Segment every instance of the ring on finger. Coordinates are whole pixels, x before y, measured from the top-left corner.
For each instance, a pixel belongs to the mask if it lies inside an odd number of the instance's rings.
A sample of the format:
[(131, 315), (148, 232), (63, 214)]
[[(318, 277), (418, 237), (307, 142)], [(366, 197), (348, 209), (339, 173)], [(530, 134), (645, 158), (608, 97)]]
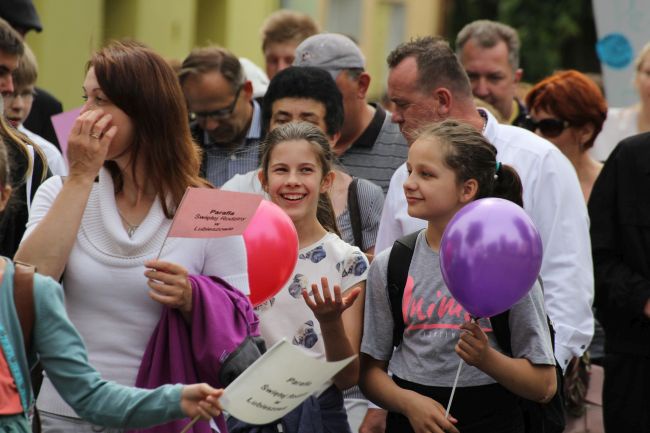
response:
[(102, 133), (93, 132), (89, 133), (90, 138), (99, 139), (101, 138), (101, 134)]

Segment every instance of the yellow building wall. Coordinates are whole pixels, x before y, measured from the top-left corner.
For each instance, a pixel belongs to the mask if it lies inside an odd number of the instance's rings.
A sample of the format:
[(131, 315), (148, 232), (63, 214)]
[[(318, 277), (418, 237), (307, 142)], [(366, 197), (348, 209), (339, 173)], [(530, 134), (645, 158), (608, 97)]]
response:
[(443, 17), (441, 16), (444, 0), (430, 0), (426, 1), (418, 0), (405, 0), (406, 9), (407, 33), (405, 36), (405, 41), (412, 37), (432, 35), (436, 35), (440, 34)]
[(226, 34), (228, 25), (227, 16), (227, 2), (222, 0), (198, 0), (197, 4), (195, 34), (195, 41), (198, 46), (204, 46), (214, 44), (225, 46)]
[(40, 33), (30, 32), (26, 39), (28, 43), (33, 49), (39, 64), (39, 86), (49, 90), (63, 102), (65, 110), (82, 104), (81, 89), (85, 72), (85, 65), (89, 58), (90, 54), (102, 45), (104, 36), (103, 0), (34, 0), (35, 6), (39, 13), (44, 30)]
[(238, 56), (248, 58), (257, 64), (263, 67), (263, 57), (261, 49), (260, 29), (265, 19), (269, 14), (278, 9), (279, 5), (279, 0), (232, 0), (230, 1), (224, 1), (225, 5), (224, 17), (226, 25), (223, 26), (223, 39), (217, 42), (229, 49)]
[(443, 7), (444, 0), (362, 0), (362, 29), (359, 44), (366, 57), (366, 68), (372, 78), (371, 85), (368, 93), (369, 99), (378, 100), (385, 91), (388, 74), (386, 58), (392, 48), (387, 46), (387, 35), (394, 31), (397, 24), (391, 21), (391, 8), (398, 6), (403, 6), (405, 10), (404, 16), (405, 20), (404, 27), (405, 33), (399, 36), (400, 41), (406, 41), (413, 37), (440, 34), (441, 30)]
[[(193, 47), (214, 43), (227, 47), (239, 56), (246, 57), (263, 67), (263, 59), (259, 34), (262, 23), (269, 14), (282, 6), (299, 10), (312, 16), (319, 24), (326, 32), (329, 0), (33, 0), (44, 27), (43, 33), (30, 33), (27, 38), (39, 62), (39, 85), (49, 90), (63, 102), (66, 110), (79, 105), (85, 65), (91, 53), (111, 39), (134, 38), (150, 46), (166, 57), (182, 60)], [(362, 8), (359, 43), (367, 59), (367, 68), (373, 77), (370, 94), (374, 99), (381, 95), (385, 87), (387, 73), (385, 59), (388, 49), (386, 36), (394, 29), (389, 8), (395, 5), (403, 5), (405, 9), (405, 33), (402, 40), (419, 35), (435, 34), (439, 32), (442, 6), (445, 0), (348, 0), (360, 2)]]
[(166, 57), (183, 59), (194, 45), (195, 33), (196, 0), (105, 0), (104, 17), (106, 27), (105, 40), (131, 38), (143, 42)]

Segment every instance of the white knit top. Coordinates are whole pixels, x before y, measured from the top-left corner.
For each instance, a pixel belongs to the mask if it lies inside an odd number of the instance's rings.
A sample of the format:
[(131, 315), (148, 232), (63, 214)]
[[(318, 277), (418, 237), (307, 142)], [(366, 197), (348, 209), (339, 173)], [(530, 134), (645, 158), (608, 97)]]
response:
[[(159, 200), (155, 201), (146, 217), (130, 239), (117, 211), (112, 179), (108, 171), (102, 169), (90, 195), (76, 240), (65, 269), (63, 284), (66, 296), (66, 306), (71, 319), (80, 332), (87, 346), (90, 361), (100, 372), (104, 378), (126, 385), (134, 385), (144, 349), (160, 316), (161, 304), (149, 298), (145, 275), (145, 260), (155, 258), (164, 242), (161, 260), (177, 263), (187, 268), (189, 273), (219, 276), (244, 292), (249, 294), (245, 245), (241, 236), (210, 239), (193, 239), (169, 238), (165, 241), (171, 222), (164, 214)], [(44, 216), (62, 188), (61, 177), (52, 177), (40, 187), (35, 197), (25, 236), (27, 237)], [(46, 377), (38, 401), (39, 409), (67, 416), (76, 416), (72, 410), (58, 395)]]

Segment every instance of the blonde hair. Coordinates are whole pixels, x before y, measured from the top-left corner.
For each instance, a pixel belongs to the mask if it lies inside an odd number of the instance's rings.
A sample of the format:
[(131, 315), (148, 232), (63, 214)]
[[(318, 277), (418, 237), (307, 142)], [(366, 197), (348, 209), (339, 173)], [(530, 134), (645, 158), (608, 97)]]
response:
[(17, 88), (33, 85), (36, 83), (38, 75), (38, 64), (33, 52), (25, 42), (24, 47), (24, 53), (20, 58), (19, 64), (17, 68), (13, 73), (14, 87)]
[(10, 170), (9, 166), (7, 149), (4, 141), (0, 136), (0, 188), (7, 186), (10, 181)]
[(649, 42), (644, 45), (635, 59), (635, 69), (638, 73), (645, 59), (650, 53), (650, 42)]
[[(42, 171), (40, 182), (44, 181), (47, 177), (48, 171), (47, 159), (39, 146), (31, 142), (26, 136), (19, 132), (9, 125), (3, 114), (0, 114), (0, 137), (4, 142), (6, 146), (15, 146), (16, 150), (24, 157), (27, 162), (27, 169), (24, 174), (23, 178), (19, 180), (20, 184), (25, 183), (32, 175), (34, 164), (34, 162), (29, 149), (30, 145), (34, 150), (34, 154), (39, 156), (43, 163), (43, 173)], [(27, 193), (30, 194), (29, 190)]]

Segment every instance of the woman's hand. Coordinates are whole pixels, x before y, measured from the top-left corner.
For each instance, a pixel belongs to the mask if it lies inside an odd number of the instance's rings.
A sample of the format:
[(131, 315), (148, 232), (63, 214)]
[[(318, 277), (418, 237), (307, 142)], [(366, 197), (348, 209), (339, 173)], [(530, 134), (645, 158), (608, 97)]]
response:
[(192, 309), (192, 288), (188, 278), (188, 273), (187, 269), (180, 265), (159, 260), (150, 260), (145, 262), (147, 269), (144, 274), (149, 279), (147, 283), (151, 289), (149, 293), (150, 297), (161, 304), (174, 308), (178, 308), (187, 319)]
[(94, 180), (103, 164), (106, 158), (109, 146), (117, 132), (117, 126), (109, 126), (113, 116), (109, 114), (104, 114), (101, 109), (85, 111), (76, 119), (68, 138), (68, 145), (67, 154), (69, 166), (69, 178), (80, 178)]
[(360, 287), (352, 290), (344, 297), (342, 297), (340, 286), (334, 285), (334, 298), (332, 298), (329, 288), (328, 278), (322, 277), (321, 282), (323, 295), (321, 295), (317, 284), (312, 284), (312, 291), (314, 300), (312, 300), (306, 290), (302, 290), (302, 295), (307, 305), (313, 312), (317, 319), (321, 324), (339, 320), (344, 311), (348, 309), (354, 303), (361, 291)]
[(469, 365), (479, 368), (483, 366), (486, 359), (491, 349), (489, 345), (487, 336), (476, 321), (472, 321), (461, 324), (461, 336), (455, 348), (456, 353)]
[(220, 415), (222, 409), (219, 402), (219, 399), (223, 393), (223, 389), (217, 389), (213, 388), (207, 384), (203, 383), (201, 384), (185, 385), (182, 390), (181, 397), (181, 409), (186, 416), (193, 418), (198, 415), (207, 420)]
[(445, 408), (438, 402), (430, 398), (417, 393), (413, 392), (409, 402), (407, 412), (403, 414), (408, 418), (411, 425), (416, 433), (439, 433), (448, 432), (459, 433), (454, 425), (458, 421), (450, 415), (445, 419)]

